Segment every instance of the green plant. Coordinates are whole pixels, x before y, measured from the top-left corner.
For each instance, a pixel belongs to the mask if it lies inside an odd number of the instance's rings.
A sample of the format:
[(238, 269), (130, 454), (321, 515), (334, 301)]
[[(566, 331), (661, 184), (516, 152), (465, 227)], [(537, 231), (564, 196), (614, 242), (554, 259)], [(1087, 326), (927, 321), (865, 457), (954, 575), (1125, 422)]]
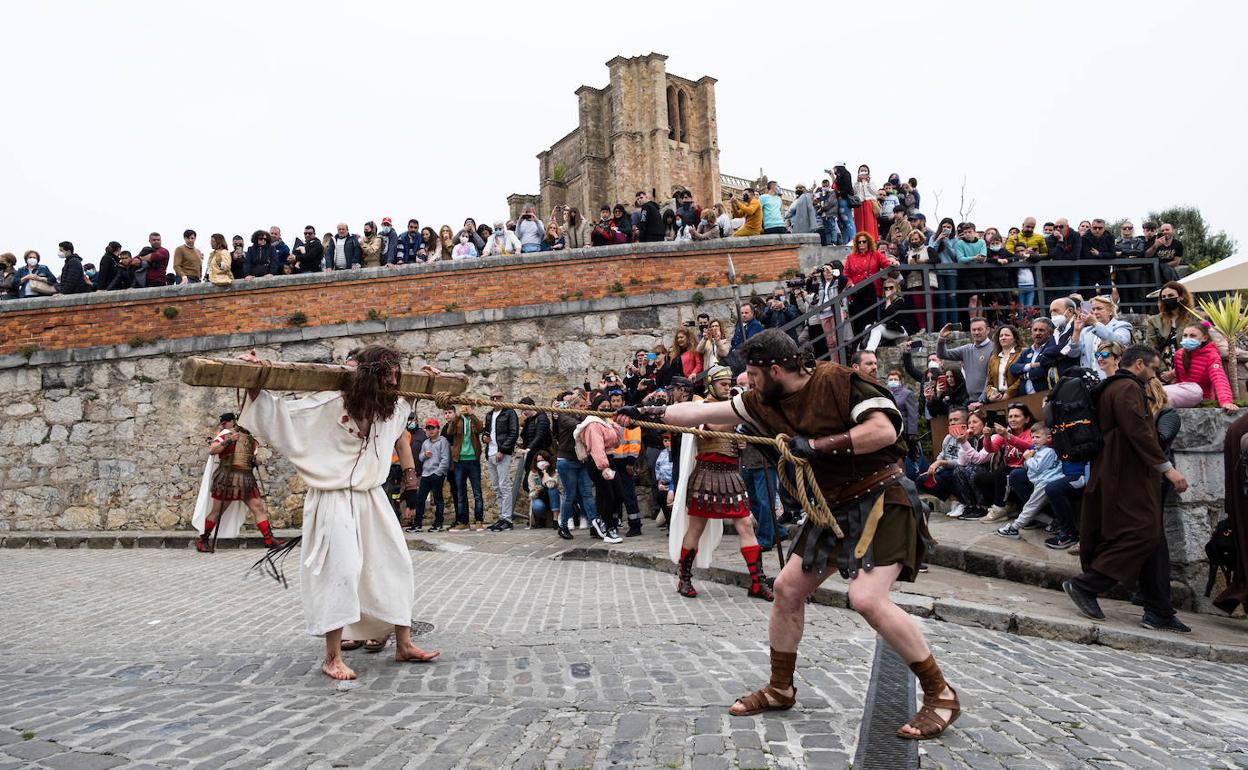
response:
[(29, 741), (35, 737), (35, 732), (27, 730), (22, 732), (21, 736), (24, 741)]
[(443, 311), (447, 313), (455, 312), (459, 307), (458, 303), (453, 302), (443, 306)]
[[(1232, 351), (1236, 350), (1243, 338), (1248, 337), (1248, 303), (1241, 294), (1231, 294), (1223, 297), (1216, 302), (1205, 299), (1199, 300), (1200, 307), (1214, 328), (1227, 339), (1229, 347)], [(1230, 365), (1227, 372), (1233, 396), (1241, 396), (1238, 365)]]
[(642, 281), (635, 276), (630, 276), (629, 281), (629, 286), (637, 286), (642, 284)]
[(695, 284), (700, 287), (706, 287), (710, 282), (710, 277), (705, 275), (699, 275), (695, 280)]
[(575, 299), (579, 300), (583, 299), (584, 294), (583, 293), (583, 292), (578, 290), (574, 294)]
[(1160, 223), (1168, 223), (1173, 226), (1177, 237), (1184, 246), (1184, 262), (1191, 267), (1193, 271), (1201, 269), (1236, 253), (1237, 247), (1236, 240), (1223, 231), (1212, 233), (1198, 208), (1181, 206), (1171, 208), (1158, 212), (1149, 212), (1147, 219)]
[(777, 281), (781, 281), (798, 276), (801, 272), (795, 268), (789, 268), (778, 274)]
[(378, 310), (374, 308), (369, 308), (367, 311), (366, 316), (369, 321), (377, 321), (384, 320), (384, 318)]
[(752, 284), (756, 282), (758, 278), (758, 274), (748, 273), (744, 273), (739, 276), (740, 284)]
[(704, 294), (700, 291), (696, 291), (692, 294), (691, 299), (695, 306), (700, 306), (704, 303), (705, 299)]
[(287, 325), (296, 327), (300, 327), (306, 325), (308, 319), (305, 313), (301, 311), (295, 311), (286, 318)]
[(30, 344), (22, 346), (16, 352), (28, 361), (29, 361), (34, 354), (36, 352), (40, 349), (38, 345), (34, 344)]
[(610, 285), (609, 289), (609, 293), (621, 293), (625, 290), (623, 284), (619, 281), (615, 281)]
[(569, 296), (568, 293), (564, 292), (559, 295), (559, 298), (561, 302), (565, 302), (567, 301)]
[(174, 306), (168, 306), (164, 308), (163, 313), (166, 319), (173, 320), (178, 316), (179, 312), (178, 308)]
[(475, 356), (480, 355), (486, 352), (486, 349), (481, 347), (470, 347), (470, 355)]
[(145, 337), (137, 335), (131, 338), (128, 343), (131, 348), (136, 348), (154, 344), (164, 338), (159, 336)]
[(145, 375), (139, 374), (135, 378), (138, 382), (142, 384), (151, 384), (156, 382), (155, 379)]
[(561, 183), (565, 181), (567, 170), (565, 165), (561, 164), (557, 164), (552, 170), (552, 177), (554, 181)]

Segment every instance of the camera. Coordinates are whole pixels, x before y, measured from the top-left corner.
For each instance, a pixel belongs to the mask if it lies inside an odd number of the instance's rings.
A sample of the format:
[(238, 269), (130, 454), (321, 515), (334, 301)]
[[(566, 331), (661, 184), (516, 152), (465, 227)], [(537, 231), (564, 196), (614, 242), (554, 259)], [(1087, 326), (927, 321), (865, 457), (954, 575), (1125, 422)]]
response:
[(922, 340), (913, 340), (910, 345), (910, 350), (919, 350), (923, 348), (924, 344)]
[(803, 273), (798, 273), (796, 277), (785, 281), (785, 287), (790, 289), (805, 288), (807, 281), (807, 276)]
[(695, 321), (691, 320), (687, 320), (682, 323), (683, 326), (691, 328), (695, 326), (696, 325)]

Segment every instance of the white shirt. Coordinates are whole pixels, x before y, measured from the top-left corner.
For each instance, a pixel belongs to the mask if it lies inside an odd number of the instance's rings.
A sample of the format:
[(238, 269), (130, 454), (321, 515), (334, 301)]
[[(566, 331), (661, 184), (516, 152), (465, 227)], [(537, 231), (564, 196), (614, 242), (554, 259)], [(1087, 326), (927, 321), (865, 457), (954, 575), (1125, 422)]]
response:
[(496, 425), (500, 412), (496, 409), (491, 416), (491, 421), (489, 433), (490, 437), (490, 441), (487, 450), (487, 454), (491, 457), (499, 452), (496, 434)]
[(341, 238), (335, 235), (334, 240), (335, 247), (334, 256), (335, 266), (340, 269), (345, 269), (347, 266), (347, 258), (345, 252), (345, 246), (346, 238)]

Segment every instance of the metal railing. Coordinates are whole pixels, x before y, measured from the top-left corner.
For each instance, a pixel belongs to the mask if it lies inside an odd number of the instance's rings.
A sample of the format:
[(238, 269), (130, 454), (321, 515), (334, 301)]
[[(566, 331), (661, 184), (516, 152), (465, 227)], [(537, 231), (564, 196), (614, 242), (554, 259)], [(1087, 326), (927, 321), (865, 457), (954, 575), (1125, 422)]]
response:
[[(957, 297), (971, 295), (1005, 295), (1011, 303), (980, 306), (976, 311), (977, 315), (1015, 316), (1018, 323), (1029, 324), (1031, 319), (1047, 315), (1052, 300), (1079, 292), (1087, 301), (1097, 294), (1117, 293), (1120, 310), (1127, 312), (1152, 313), (1156, 306), (1145, 297), (1163, 283), (1160, 260), (1138, 258), (1129, 260), (1050, 260), (1004, 266), (977, 264), (905, 264), (887, 267), (859, 282), (846, 286), (824, 302), (808, 306), (807, 311), (779, 328), (787, 333), (794, 334), (825, 313), (830, 313), (836, 342), (817, 354), (817, 358), (845, 363), (849, 356), (870, 334), (871, 327), (880, 321), (885, 299), (876, 295), (875, 283), (889, 277), (898, 277), (904, 297), (924, 297), (923, 308), (913, 307), (889, 313), (885, 320), (901, 317), (922, 318), (926, 330), (935, 331), (946, 323), (958, 323), (970, 313), (969, 302), (959, 302)], [(1013, 285), (1000, 288), (959, 288), (966, 283), (957, 279), (978, 270), (985, 278), (989, 270), (1008, 270)], [(1028, 267), (1034, 272), (1034, 287), (1017, 287), (1017, 270)], [(907, 276), (918, 273), (919, 285), (909, 289), (904, 288)], [(1016, 295), (1026, 298), (1030, 295), (1031, 302), (1012, 302)]]

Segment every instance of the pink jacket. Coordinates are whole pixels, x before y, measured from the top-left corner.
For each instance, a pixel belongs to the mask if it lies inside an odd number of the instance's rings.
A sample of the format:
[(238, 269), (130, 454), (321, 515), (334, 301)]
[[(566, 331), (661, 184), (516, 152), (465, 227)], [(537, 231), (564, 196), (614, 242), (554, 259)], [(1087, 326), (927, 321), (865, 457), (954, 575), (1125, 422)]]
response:
[(599, 470), (604, 470), (609, 467), (609, 461), (607, 453), (618, 447), (620, 440), (620, 433), (615, 425), (598, 421), (594, 421), (584, 426), (581, 437), (590, 456)]
[(962, 466), (973, 465), (982, 465), (988, 463), (996, 452), (991, 447), (991, 439), (984, 442), (984, 449), (976, 449), (972, 443), (968, 440), (964, 441), (959, 444), (958, 465)]
[(1174, 367), (1176, 374), (1175, 383), (1191, 382), (1201, 386), (1204, 398), (1215, 399), (1221, 407), (1233, 403), (1230, 385), (1225, 371), (1222, 366), (1221, 358), (1215, 345), (1208, 342), (1191, 352), (1191, 370), (1187, 370), (1183, 362), (1185, 351), (1179, 350), (1174, 355)]

